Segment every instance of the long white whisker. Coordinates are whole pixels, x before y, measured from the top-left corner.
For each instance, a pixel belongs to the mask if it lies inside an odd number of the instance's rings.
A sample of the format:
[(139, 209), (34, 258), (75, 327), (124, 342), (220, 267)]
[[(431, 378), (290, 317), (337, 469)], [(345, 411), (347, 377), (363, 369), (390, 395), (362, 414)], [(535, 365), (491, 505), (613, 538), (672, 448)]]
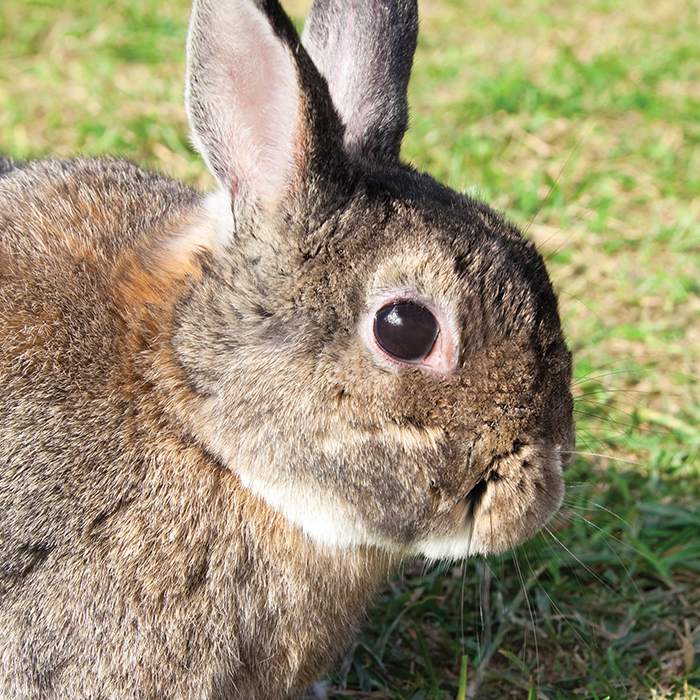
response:
[(545, 526), (544, 529), (573, 560), (575, 561), (588, 573), (597, 581), (601, 584), (609, 591), (613, 593), (616, 593), (615, 589), (604, 579), (597, 574), (589, 567), (564, 544), (548, 526)]
[(620, 462), (630, 464), (636, 466), (641, 466), (642, 462), (634, 460), (624, 459), (625, 458), (614, 457), (608, 454), (600, 453), (589, 452), (577, 450), (572, 450), (570, 451), (562, 451), (562, 454), (568, 454), (601, 458), (608, 459), (612, 460), (616, 462)]
[[(526, 583), (522, 572), (519, 560), (517, 555), (517, 551), (513, 551), (513, 560), (523, 591), (524, 596), (528, 611), (528, 613), (532, 626), (535, 650), (536, 666), (539, 670), (539, 644), (537, 634), (536, 616), (530, 601), (530, 597), (525, 587)], [(539, 676), (536, 681), (539, 688)]]

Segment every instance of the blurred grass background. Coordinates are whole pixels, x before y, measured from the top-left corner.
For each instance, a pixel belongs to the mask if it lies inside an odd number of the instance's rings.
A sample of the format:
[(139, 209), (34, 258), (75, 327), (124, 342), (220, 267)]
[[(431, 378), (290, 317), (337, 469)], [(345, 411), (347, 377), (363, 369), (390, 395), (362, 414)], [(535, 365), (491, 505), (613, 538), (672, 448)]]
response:
[[(457, 189), (474, 193), (507, 212), (538, 243), (549, 263), (575, 359), (579, 454), (569, 468), (566, 505), (547, 531), (511, 555), (432, 569), (419, 563), (392, 581), (369, 616), (365, 631), (332, 678), (331, 697), (360, 698), (445, 699), (457, 696), (462, 656), (467, 656), (467, 698), (700, 698), (700, 5), (697, 0), (491, 0), (422, 0), (421, 33), (410, 94), (412, 121), (403, 156)], [(207, 189), (213, 182), (189, 146), (182, 97), (188, 0), (2, 0), (0, 7), (0, 152), (19, 157), (119, 154)], [(308, 2), (296, 0), (286, 6), (301, 27)]]

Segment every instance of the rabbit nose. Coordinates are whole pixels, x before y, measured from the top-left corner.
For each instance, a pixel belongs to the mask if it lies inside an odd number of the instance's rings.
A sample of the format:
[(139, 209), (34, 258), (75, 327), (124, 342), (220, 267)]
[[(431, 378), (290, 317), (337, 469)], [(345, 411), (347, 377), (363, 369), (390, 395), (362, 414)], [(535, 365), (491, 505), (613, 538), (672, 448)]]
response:
[(563, 467), (569, 464), (573, 457), (575, 448), (575, 430), (576, 424), (572, 422), (568, 437), (560, 448), (560, 452), (562, 467)]
[(487, 428), (479, 441), (479, 451), (485, 474), (490, 473), (496, 463), (507, 457), (517, 457), (527, 442), (521, 437), (520, 426), (515, 421), (509, 422), (502, 421), (497, 424), (487, 424)]

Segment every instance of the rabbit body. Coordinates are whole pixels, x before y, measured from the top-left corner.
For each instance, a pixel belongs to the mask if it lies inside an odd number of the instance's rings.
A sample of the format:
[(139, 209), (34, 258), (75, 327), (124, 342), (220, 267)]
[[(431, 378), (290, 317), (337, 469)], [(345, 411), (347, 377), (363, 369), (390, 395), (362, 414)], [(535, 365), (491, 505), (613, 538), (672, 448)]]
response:
[[(153, 249), (201, 214), (202, 197), (176, 183), (123, 162), (78, 161), (71, 163), (43, 162), (14, 171), (1, 190), (2, 211), (21, 206), (22, 221), (2, 219), (2, 425), (0, 592), (0, 675), (5, 697), (40, 698), (108, 697), (121, 698), (274, 698), (301, 691), (340, 653), (357, 626), (369, 596), (390, 566), (387, 556), (363, 548), (337, 552), (315, 545), (261, 500), (245, 491), (232, 473), (193, 441), (179, 417), (196, 398), (173, 357), (171, 339), (176, 305), (203, 274), (205, 258), (200, 249), (193, 259), (162, 258), (167, 269), (159, 268)], [(301, 653), (313, 639), (314, 654)]]
[[(23, 165), (0, 158), (0, 690), (5, 698), (278, 699), (297, 696), (340, 655), (356, 632), (369, 599), (388, 572), (409, 556), (450, 557), (501, 551), (530, 537), (553, 515), (562, 499), (561, 466), (572, 446), (571, 360), (560, 327), (556, 300), (540, 256), (518, 231), (485, 205), (452, 192), (397, 160), (407, 115), (405, 97), (416, 32), (415, 4), (316, 0), (301, 43), (286, 15), (273, 0), (197, 0), (189, 29), (187, 106), (195, 142), (221, 185), (217, 194), (203, 196), (171, 180), (119, 160), (42, 161)], [(398, 350), (385, 323), (389, 314), (417, 313), (419, 330), (438, 329), (421, 353), (399, 333)]]

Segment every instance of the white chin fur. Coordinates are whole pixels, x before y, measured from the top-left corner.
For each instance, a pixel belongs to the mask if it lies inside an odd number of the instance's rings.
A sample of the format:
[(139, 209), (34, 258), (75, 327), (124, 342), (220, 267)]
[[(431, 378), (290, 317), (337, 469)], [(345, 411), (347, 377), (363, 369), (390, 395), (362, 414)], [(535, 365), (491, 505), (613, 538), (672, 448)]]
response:
[(364, 526), (360, 518), (349, 515), (343, 506), (333, 502), (334, 498), (321, 494), (312, 497), (302, 492), (292, 493), (287, 489), (264, 487), (256, 489), (253, 484), (246, 484), (252, 490), (258, 492), (270, 506), (299, 528), (311, 539), (319, 544), (348, 549), (360, 546), (371, 546), (378, 547), (391, 553), (405, 556), (421, 555), (431, 560), (460, 560), (476, 553), (484, 553), (474, 548), (471, 519), (458, 532), (448, 536), (429, 538), (413, 546), (402, 545), (369, 532)]
[(493, 549), (484, 539), (474, 535), (475, 522), (470, 517), (466, 519), (458, 531), (448, 535), (432, 536), (414, 544), (403, 544), (377, 535), (366, 528), (360, 516), (348, 511), (347, 506), (332, 495), (321, 491), (311, 494), (302, 489), (294, 489), (287, 486), (274, 486), (246, 476), (241, 478), (245, 487), (262, 498), (266, 503), (316, 543), (325, 546), (349, 549), (361, 546), (376, 547), (400, 557), (423, 556), (430, 560), (461, 560), (476, 554), (489, 554)]
[(473, 522), (470, 518), (457, 533), (446, 536), (429, 538), (420, 542), (416, 546), (416, 552), (433, 561), (440, 560), (462, 560), (474, 554), (483, 553), (474, 547), (473, 534)]
[(367, 530), (359, 517), (349, 514), (344, 505), (335, 500), (333, 496), (321, 492), (311, 495), (301, 490), (295, 491), (285, 487), (275, 487), (244, 478), (244, 485), (264, 499), (273, 508), (318, 544), (348, 549), (360, 546), (376, 547), (400, 556), (422, 555), (431, 560), (460, 560), (476, 553), (484, 553), (473, 548), (472, 535), (472, 520), (468, 521), (459, 532), (447, 536), (429, 538), (415, 545), (407, 546), (376, 535)]
[[(360, 546), (377, 547), (400, 557), (421, 555), (430, 560), (462, 560), (471, 556), (493, 554), (512, 548), (534, 533), (560, 506), (561, 498), (552, 501), (544, 513), (536, 513), (534, 495), (517, 503), (511, 503), (513, 497), (512, 488), (501, 483), (491, 484), (482, 498), (475, 514), (463, 513), (459, 518), (457, 529), (449, 534), (430, 535), (414, 544), (401, 543), (376, 534), (366, 527), (361, 516), (343, 502), (341, 498), (321, 489), (311, 492), (284, 484), (274, 485), (246, 474), (241, 476), (244, 486), (261, 497), (274, 509), (314, 541), (322, 545), (349, 549)], [(511, 504), (511, 508), (503, 508), (503, 503)]]

